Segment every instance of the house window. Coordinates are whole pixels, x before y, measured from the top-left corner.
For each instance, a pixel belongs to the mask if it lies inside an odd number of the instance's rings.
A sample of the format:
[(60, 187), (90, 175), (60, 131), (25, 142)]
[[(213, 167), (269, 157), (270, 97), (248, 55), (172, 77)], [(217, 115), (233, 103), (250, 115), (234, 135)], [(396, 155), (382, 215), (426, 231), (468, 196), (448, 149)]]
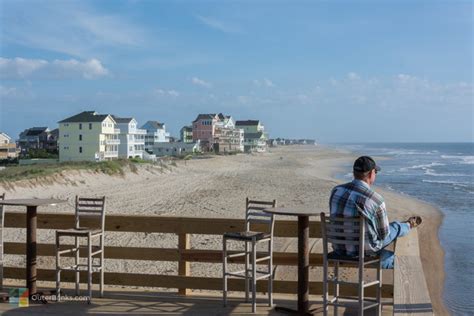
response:
[(82, 135), (80, 133), (79, 137), (79, 141), (82, 141)]
[(79, 147), (79, 153), (82, 153), (82, 147)]
[(79, 129), (82, 130), (82, 123), (79, 123)]
[(89, 123), (89, 130), (93, 129), (92, 128), (92, 123)]

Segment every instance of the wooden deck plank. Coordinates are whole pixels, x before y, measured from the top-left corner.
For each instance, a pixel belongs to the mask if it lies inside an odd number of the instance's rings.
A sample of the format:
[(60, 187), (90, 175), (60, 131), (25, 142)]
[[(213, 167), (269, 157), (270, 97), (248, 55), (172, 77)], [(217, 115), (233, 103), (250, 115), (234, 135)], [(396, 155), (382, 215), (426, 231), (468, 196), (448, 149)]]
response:
[(433, 315), (433, 310), (419, 254), (419, 248), (417, 231), (413, 230), (406, 236), (397, 240), (394, 275), (394, 315), (400, 316), (411, 315)]
[[(222, 278), (201, 277), (172, 275), (159, 275), (128, 273), (105, 272), (105, 285), (111, 285), (132, 286), (145, 287), (182, 288), (206, 290), (222, 290)], [(273, 285), (274, 293), (281, 293), (292, 294), (297, 293), (297, 281), (275, 280)], [(4, 267), (4, 274), (5, 278), (16, 279), (25, 279), (25, 270), (22, 268)], [(55, 270), (43, 269), (37, 269), (38, 276), (37, 279), (43, 281), (55, 281)], [(228, 283), (229, 291), (244, 291), (244, 280), (231, 278)], [(357, 295), (357, 286), (345, 285), (340, 286), (341, 295), (349, 296), (353, 296)], [(310, 294), (317, 295), (322, 295), (322, 282), (310, 282)], [(393, 297), (393, 286), (389, 284), (384, 284), (382, 288), (382, 295), (389, 298)], [(74, 273), (70, 271), (64, 271), (61, 275), (62, 282), (74, 282)], [(263, 293), (267, 291), (267, 283), (264, 279), (257, 282), (257, 291)], [(372, 287), (365, 290), (368, 296), (375, 297), (375, 289)], [(94, 273), (93, 280), (94, 284), (98, 283), (98, 275)], [(86, 278), (85, 272), (81, 272), (81, 280)]]
[[(257, 295), (257, 314), (251, 314), (251, 303), (245, 303), (241, 293), (231, 293), (229, 298), (227, 307), (222, 307), (222, 296), (215, 292), (194, 292), (190, 295), (185, 297), (174, 294), (155, 291), (148, 291), (128, 289), (106, 288), (104, 298), (97, 298), (97, 292), (93, 291), (93, 300), (91, 305), (81, 302), (51, 302), (47, 304), (32, 304), (28, 307), (17, 307), (11, 304), (0, 304), (0, 314), (9, 315), (68, 315), (72, 316), (93, 314), (110, 315), (194, 315), (198, 316), (229, 315), (287, 315), (267, 306), (266, 296)], [(296, 307), (295, 295), (277, 294), (274, 297), (274, 303), (278, 306)], [(316, 315), (321, 315), (322, 306), (320, 297), (311, 297), (311, 310), (316, 309)], [(383, 311), (384, 316), (392, 315), (392, 306), (384, 306)], [(340, 307), (339, 314), (355, 314)], [(66, 293), (73, 296), (72, 287)], [(333, 315), (333, 309), (329, 308), (329, 315)]]

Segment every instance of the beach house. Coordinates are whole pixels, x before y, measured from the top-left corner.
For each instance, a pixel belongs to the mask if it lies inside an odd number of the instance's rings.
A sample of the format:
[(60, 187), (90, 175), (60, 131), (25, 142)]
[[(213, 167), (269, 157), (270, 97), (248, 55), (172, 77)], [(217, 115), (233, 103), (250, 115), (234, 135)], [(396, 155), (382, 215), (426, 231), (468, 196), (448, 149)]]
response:
[(200, 142), (201, 148), (204, 151), (209, 151), (213, 150), (214, 137), (216, 124), (219, 120), (218, 114), (199, 114), (196, 118), (192, 123), (193, 142)]
[(258, 120), (238, 120), (235, 124), (237, 128), (240, 128), (244, 130), (244, 152), (262, 152), (266, 151), (267, 147), (266, 141), (268, 138), (264, 130), (264, 125)]
[(59, 157), (61, 162), (66, 161), (96, 161), (117, 159), (120, 142), (119, 135), (121, 130), (117, 128), (117, 123), (111, 115), (107, 114), (99, 114), (94, 111), (85, 111), (58, 122), (59, 126)]
[(218, 114), (199, 114), (196, 119), (192, 122), (193, 142), (200, 141), (202, 150), (204, 151), (227, 152), (243, 151), (243, 131), (235, 126), (235, 122), (231, 116), (227, 116), (220, 113)]
[(176, 157), (184, 156), (198, 152), (200, 152), (200, 141), (196, 142), (168, 142), (156, 143), (154, 147), (153, 152), (157, 157), (164, 156), (178, 156)]
[(180, 140), (185, 143), (192, 143), (193, 141), (193, 137), (192, 126), (185, 126), (181, 128), (180, 133)]
[(50, 153), (58, 153), (58, 142), (59, 130), (57, 129), (50, 130), (48, 127), (33, 127), (26, 129), (20, 133), (18, 141), (18, 146), (21, 151), (22, 156), (26, 154), (31, 150), (36, 150), (41, 149), (45, 150)]
[(0, 160), (9, 160), (18, 158), (19, 153), (19, 149), (17, 148), (16, 144), (11, 142), (11, 137), (5, 133), (1, 132), (0, 133)]
[(143, 153), (145, 149), (145, 136), (147, 133), (147, 131), (143, 129), (139, 129), (136, 119), (132, 118), (121, 118), (114, 116), (112, 116), (116, 123), (117, 127), (120, 131), (119, 136), (120, 143), (118, 149), (118, 154), (119, 158), (143, 158)]
[(140, 128), (146, 131), (145, 138), (145, 150), (149, 153), (153, 153), (153, 149), (156, 143), (170, 142), (170, 134), (166, 131), (166, 127), (164, 123), (160, 123), (157, 121), (148, 121)]
[(244, 152), (244, 129), (236, 128), (235, 124), (235, 120), (230, 116), (222, 115), (224, 114), (220, 113), (218, 115), (219, 120), (216, 124), (214, 139), (214, 150), (217, 152)]

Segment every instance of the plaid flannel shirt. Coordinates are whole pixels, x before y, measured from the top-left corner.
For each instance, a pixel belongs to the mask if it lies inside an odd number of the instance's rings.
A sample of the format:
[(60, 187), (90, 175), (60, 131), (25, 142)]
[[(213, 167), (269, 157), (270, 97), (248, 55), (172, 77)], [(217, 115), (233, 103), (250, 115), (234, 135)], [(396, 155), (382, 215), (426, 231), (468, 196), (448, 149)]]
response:
[[(368, 254), (373, 254), (382, 249), (383, 241), (389, 234), (389, 222), (384, 201), (381, 195), (372, 190), (366, 182), (356, 179), (351, 182), (337, 186), (332, 190), (329, 203), (331, 217), (355, 217), (359, 216), (357, 205), (361, 210), (366, 220), (365, 237), (365, 252)], [(333, 249), (339, 253), (357, 257), (359, 250), (357, 246), (346, 244), (348, 245), (333, 244)], [(345, 228), (352, 223), (344, 223), (344, 232), (359, 232)]]

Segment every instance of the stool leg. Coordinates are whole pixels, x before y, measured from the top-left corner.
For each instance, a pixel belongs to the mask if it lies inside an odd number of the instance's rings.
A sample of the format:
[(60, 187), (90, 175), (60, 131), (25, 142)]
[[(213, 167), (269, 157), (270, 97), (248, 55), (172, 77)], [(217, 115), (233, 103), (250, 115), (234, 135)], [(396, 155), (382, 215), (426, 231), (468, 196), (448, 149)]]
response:
[(60, 256), (59, 252), (60, 248), (60, 238), (57, 232), (56, 233), (56, 239), (55, 243), (56, 253), (56, 301), (59, 301), (61, 293), (60, 292)]
[(272, 244), (273, 243), (272, 239), (270, 239), (269, 244), (269, 250), (268, 248), (270, 258), (268, 264), (269, 279), (268, 282), (268, 292), (269, 306), (272, 307), (273, 305), (273, 268), (272, 270), (273, 264), (273, 258), (272, 253), (273, 249)]
[(92, 255), (91, 257), (92, 251), (91, 239), (91, 235), (90, 232), (87, 239), (88, 247), (88, 293), (89, 297), (88, 300), (89, 304), (90, 304), (92, 297)]
[[(334, 289), (335, 303), (338, 303), (339, 291), (339, 285), (338, 280), (339, 282), (339, 261), (336, 261), (334, 271), (336, 283), (335, 282)], [(334, 307), (334, 316), (338, 316), (338, 307), (336, 304)]]
[(103, 297), (104, 291), (104, 232), (102, 232), (102, 234), (100, 238), (100, 246), (101, 250), (100, 259), (100, 290), (100, 297)]
[(358, 283), (359, 289), (359, 311), (358, 315), (361, 316), (363, 316), (364, 312), (364, 273), (363, 262), (359, 261), (359, 285)]
[(80, 276), (80, 272), (78, 268), (79, 260), (80, 260), (79, 255), (80, 255), (79, 250), (79, 241), (77, 236), (75, 236), (75, 249), (76, 247), (75, 256), (75, 263), (76, 267), (75, 278), (75, 295), (78, 296), (79, 294)]
[(249, 246), (247, 241), (245, 241), (245, 302), (249, 302), (249, 250)]
[(377, 290), (376, 297), (378, 304), (377, 308), (377, 312), (376, 314), (377, 316), (381, 316), (382, 314), (382, 304), (381, 300), (382, 282), (382, 275), (381, 262), (380, 262), (377, 267), (377, 278), (379, 282), (379, 283), (377, 286)]
[(227, 304), (227, 250), (226, 239), (224, 236), (223, 241), (223, 300), (224, 308)]
[(327, 316), (328, 314), (328, 307), (327, 303), (328, 299), (328, 274), (327, 276), (328, 270), (328, 263), (326, 258), (324, 254), (323, 261), (323, 316)]
[(256, 313), (256, 289), (257, 285), (256, 274), (256, 243), (255, 239), (252, 239), (252, 313)]

